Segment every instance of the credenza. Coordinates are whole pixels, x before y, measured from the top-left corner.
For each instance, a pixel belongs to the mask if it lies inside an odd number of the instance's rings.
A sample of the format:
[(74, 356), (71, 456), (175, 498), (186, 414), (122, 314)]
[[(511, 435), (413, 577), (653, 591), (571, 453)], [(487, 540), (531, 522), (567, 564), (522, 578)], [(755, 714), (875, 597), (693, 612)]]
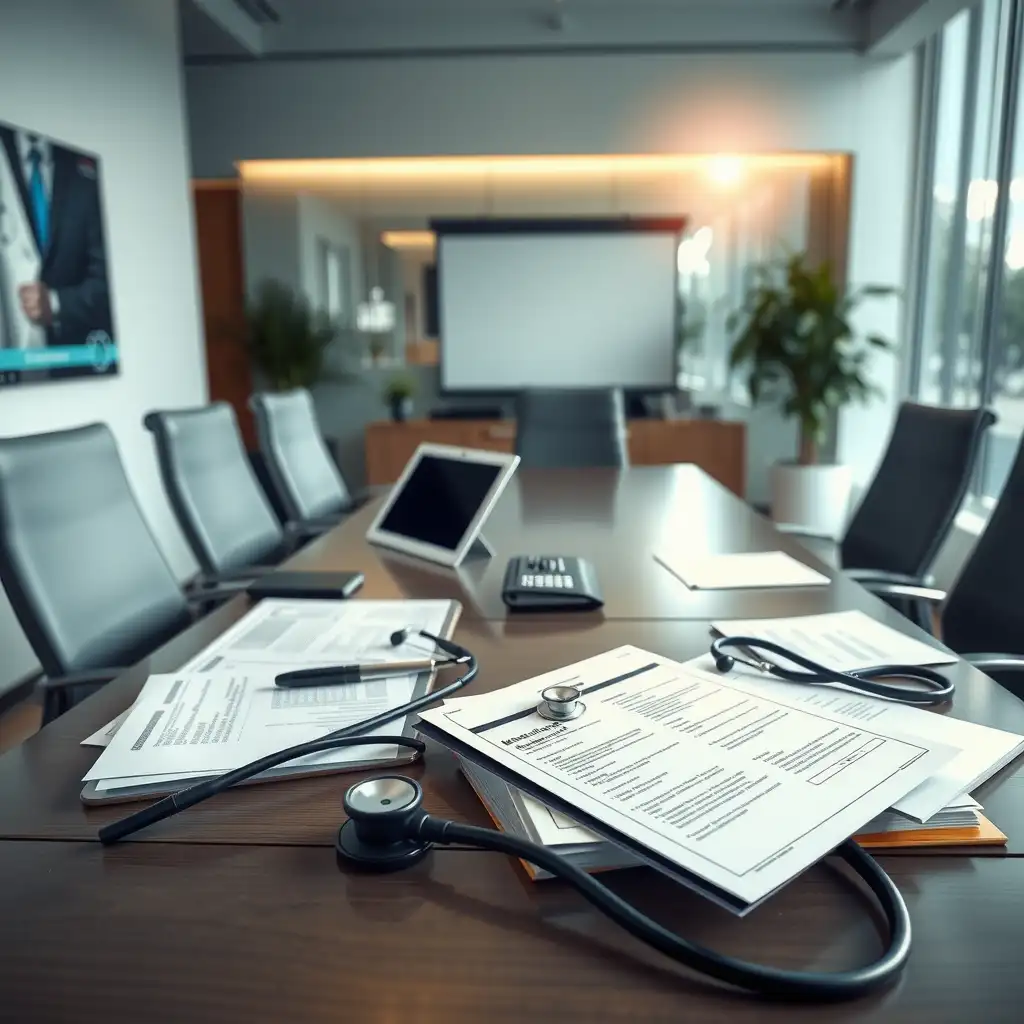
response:
[[(695, 464), (739, 496), (744, 494), (746, 465), (746, 425), (740, 422), (698, 419), (656, 420), (637, 419), (628, 422), (628, 446), (631, 465)], [(514, 420), (437, 420), (422, 419), (403, 422), (377, 421), (368, 424), (365, 431), (365, 446), (367, 481), (371, 486), (393, 483), (419, 444), (426, 442), (489, 450), (510, 452), (514, 450), (516, 425)]]

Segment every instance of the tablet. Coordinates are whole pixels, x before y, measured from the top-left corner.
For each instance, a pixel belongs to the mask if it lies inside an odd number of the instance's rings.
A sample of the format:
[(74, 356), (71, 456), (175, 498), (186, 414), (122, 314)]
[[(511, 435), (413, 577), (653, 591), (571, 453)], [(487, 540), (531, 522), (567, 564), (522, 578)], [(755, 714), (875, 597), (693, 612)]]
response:
[(476, 541), (486, 520), (519, 463), (518, 455), (423, 443), (418, 447), (366, 535), (369, 542), (448, 566), (458, 566)]

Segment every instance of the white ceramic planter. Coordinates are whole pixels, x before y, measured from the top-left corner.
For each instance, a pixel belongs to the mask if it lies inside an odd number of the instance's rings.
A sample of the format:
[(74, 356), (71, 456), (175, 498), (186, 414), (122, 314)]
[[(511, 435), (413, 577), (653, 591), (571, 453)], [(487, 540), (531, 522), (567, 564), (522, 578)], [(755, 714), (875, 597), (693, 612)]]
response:
[(852, 474), (849, 466), (839, 465), (804, 466), (793, 463), (777, 463), (771, 469), (771, 507), (773, 521), (779, 524), (798, 527), (812, 533), (837, 538), (846, 524), (852, 488)]

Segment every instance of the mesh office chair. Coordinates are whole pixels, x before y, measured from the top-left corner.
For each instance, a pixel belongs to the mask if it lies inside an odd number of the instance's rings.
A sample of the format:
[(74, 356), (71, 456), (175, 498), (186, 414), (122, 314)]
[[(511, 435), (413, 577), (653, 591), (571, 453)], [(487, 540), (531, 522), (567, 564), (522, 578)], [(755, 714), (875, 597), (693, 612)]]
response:
[(517, 398), (516, 451), (524, 468), (621, 467), (628, 465), (622, 392), (618, 390), (551, 390), (524, 390)]
[(317, 422), (310, 393), (304, 388), (288, 392), (254, 394), (249, 401), (255, 417), (260, 448), (269, 478), (281, 504), (292, 522), (311, 528), (327, 529), (336, 524), (347, 514), (362, 505), (365, 499), (355, 499), (350, 493), (327, 448)]
[(967, 661), (991, 675), (1017, 696), (1024, 698), (1024, 534), (1020, 526), (1024, 513), (1024, 447), (1019, 448), (999, 501), (977, 543), (948, 594), (936, 589), (879, 579), (862, 580), (862, 585), (880, 596), (901, 598), (923, 603), (940, 610), (942, 641)]
[(113, 437), (106, 425), (94, 425), (35, 436), (0, 439), (0, 578), (20, 624), (44, 670), (44, 724), (168, 640), (194, 621), (190, 605), (157, 545), (132, 492)]
[(244, 448), (233, 408), (223, 401), (204, 408), (150, 412), (144, 419), (144, 426), (153, 434), (164, 486), (177, 519), (202, 571), (203, 583), (256, 577), (281, 560), (295, 548), (292, 537), (282, 528), (256, 478)]

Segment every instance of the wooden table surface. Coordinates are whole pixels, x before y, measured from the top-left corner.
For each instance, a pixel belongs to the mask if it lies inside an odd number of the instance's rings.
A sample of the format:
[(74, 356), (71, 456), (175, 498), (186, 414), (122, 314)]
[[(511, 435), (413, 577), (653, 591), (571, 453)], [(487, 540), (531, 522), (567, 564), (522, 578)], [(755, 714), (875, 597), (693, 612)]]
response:
[[(149, 671), (176, 669), (246, 610), (237, 598), (0, 760), (0, 1021), (438, 1021), (912, 1021), (1019, 1021), (1024, 975), (1017, 965), (1024, 908), (1024, 785), (1014, 764), (978, 792), (989, 814), (1011, 837), (1008, 850), (887, 856), (883, 861), (908, 900), (915, 930), (912, 962), (899, 984), (880, 996), (834, 1007), (775, 1006), (719, 990), (692, 978), (626, 936), (558, 882), (530, 883), (516, 862), (496, 854), (438, 852), (413, 869), (390, 877), (341, 872), (330, 848), (343, 817), (341, 797), (353, 774), (257, 786), (223, 795), (138, 835), (138, 840), (105, 850), (94, 840), (98, 826), (129, 808), (84, 809), (79, 800), (80, 778), (97, 754), (78, 742), (129, 704)], [(825, 590), (692, 595), (648, 557), (656, 527), (686, 517), (685, 536), (714, 550), (795, 549), (723, 488), (684, 468), (523, 475), (489, 524), (488, 538), (500, 553), (491, 566), (479, 566), (457, 635), (482, 661), (475, 691), (497, 687), (629, 642), (682, 660), (706, 652), (712, 616), (793, 614), (855, 607), (913, 632), (914, 628), (852, 583), (842, 582)], [(691, 938), (749, 958), (790, 966), (832, 968), (864, 962), (878, 954), (877, 923), (863, 899), (834, 871), (818, 866), (741, 922), (647, 870), (606, 875), (612, 886)], [(584, 554), (597, 563), (608, 604), (604, 615), (507, 617), (495, 601), (506, 554), (527, 552)], [(386, 558), (362, 541), (371, 508), (300, 553), (294, 564), (366, 571), (365, 596), (466, 596), (465, 579)], [(447, 753), (433, 748), (409, 773), (423, 782), (428, 810), (480, 824), (488, 819)], [(1024, 704), (966, 665), (958, 664), (954, 716), (1024, 732)], [(588, 511), (586, 495), (612, 495)]]

